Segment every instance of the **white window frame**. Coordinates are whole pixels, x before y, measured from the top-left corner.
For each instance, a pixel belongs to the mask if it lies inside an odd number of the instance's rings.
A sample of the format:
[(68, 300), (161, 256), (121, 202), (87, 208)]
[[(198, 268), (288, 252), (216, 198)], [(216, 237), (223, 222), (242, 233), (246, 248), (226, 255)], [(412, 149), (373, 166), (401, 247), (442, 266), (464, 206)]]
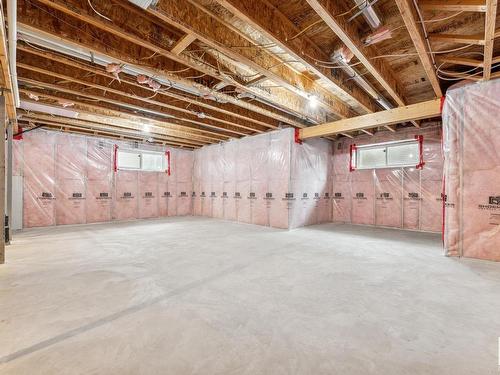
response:
[[(136, 171), (157, 172), (167, 171), (167, 163), (166, 156), (164, 152), (149, 151), (145, 150), (133, 149), (126, 149), (118, 148), (117, 153), (117, 170), (132, 170)], [(140, 168), (132, 168), (124, 167), (119, 165), (119, 153), (131, 153), (139, 156), (140, 164)], [(162, 165), (161, 169), (149, 169), (144, 167), (143, 162), (143, 156), (144, 154), (152, 155), (156, 155), (160, 156), (162, 161)]]
[[(351, 156), (351, 170), (358, 170), (381, 169), (394, 168), (413, 167), (418, 168), (423, 166), (421, 159), (420, 161), (422, 142), (418, 139), (405, 139), (407, 140), (394, 141), (374, 144), (355, 146)], [(418, 146), (414, 158), (411, 163), (395, 163), (389, 164), (387, 150), (392, 147), (404, 145), (408, 145), (409, 144)], [(360, 160), (360, 153), (366, 150), (373, 150), (378, 149), (384, 150), (385, 154), (385, 164), (380, 166), (368, 166), (364, 167), (359, 165), (358, 161)]]

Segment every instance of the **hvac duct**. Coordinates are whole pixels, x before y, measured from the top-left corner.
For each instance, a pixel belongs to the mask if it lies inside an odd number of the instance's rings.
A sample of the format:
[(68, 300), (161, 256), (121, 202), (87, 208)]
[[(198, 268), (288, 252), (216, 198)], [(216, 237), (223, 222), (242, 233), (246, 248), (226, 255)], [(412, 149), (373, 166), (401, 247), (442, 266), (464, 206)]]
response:
[(341, 48), (333, 53), (330, 57), (332, 62), (334, 62), (343, 68), (340, 68), (351, 77), (352, 81), (353, 80), (375, 100), (379, 105), (385, 109), (390, 109), (394, 106), (389, 102), (367, 81), (361, 76), (349, 65), (349, 61), (345, 58)]
[(362, 14), (372, 29), (377, 29), (381, 24), (381, 22), (373, 7), (373, 5), (379, 0), (375, 0), (371, 2), (367, 0), (355, 0), (355, 2), (358, 6), (360, 10), (347, 21), (350, 22), (360, 14)]
[(152, 5), (156, 5), (157, 1), (158, 0), (130, 0), (128, 1), (143, 9), (146, 9)]

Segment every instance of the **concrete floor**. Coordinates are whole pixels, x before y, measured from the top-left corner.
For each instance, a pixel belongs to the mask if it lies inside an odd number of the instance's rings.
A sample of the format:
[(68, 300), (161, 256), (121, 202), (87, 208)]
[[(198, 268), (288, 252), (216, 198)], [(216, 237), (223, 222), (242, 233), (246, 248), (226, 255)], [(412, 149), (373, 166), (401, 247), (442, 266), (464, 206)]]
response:
[(30, 230), (16, 236), (7, 253), (7, 264), (0, 267), (0, 374), (9, 374), (201, 374), (305, 374), (381, 374), (385, 375), (424, 374), (498, 374), (498, 337), (500, 333), (500, 263), (445, 258), (442, 254), (439, 236), (401, 231), (329, 224), (299, 229), (291, 232), (201, 218), (172, 218), (160, 220)]

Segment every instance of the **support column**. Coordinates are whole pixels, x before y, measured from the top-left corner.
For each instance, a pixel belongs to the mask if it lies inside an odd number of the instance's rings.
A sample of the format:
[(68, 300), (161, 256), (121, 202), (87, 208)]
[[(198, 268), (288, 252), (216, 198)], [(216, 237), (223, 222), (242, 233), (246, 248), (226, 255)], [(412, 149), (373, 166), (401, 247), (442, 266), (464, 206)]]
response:
[(8, 238), (6, 238), (6, 244), (10, 244), (12, 237), (12, 214), (13, 184), (13, 124), (10, 120), (7, 125), (7, 164), (6, 177), (7, 181), (6, 188), (6, 214), (8, 218)]
[(1, 231), (0, 236), (0, 264), (5, 263), (5, 200), (5, 188), (6, 184), (5, 177), (5, 136), (6, 122), (7, 118), (6, 115), (6, 111), (5, 96), (0, 96), (0, 134), (2, 138), (0, 140), (0, 218), (2, 223), (0, 227)]

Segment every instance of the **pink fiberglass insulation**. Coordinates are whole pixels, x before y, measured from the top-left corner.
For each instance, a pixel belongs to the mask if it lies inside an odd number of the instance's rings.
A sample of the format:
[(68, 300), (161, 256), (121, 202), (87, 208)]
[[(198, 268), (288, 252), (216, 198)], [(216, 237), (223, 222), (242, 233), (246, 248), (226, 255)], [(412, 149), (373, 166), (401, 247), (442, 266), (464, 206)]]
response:
[(406, 167), (403, 171), (403, 228), (415, 230), (419, 229), (420, 225), (420, 211), (422, 199), (420, 189), (420, 171), (413, 168), (407, 169)]
[(87, 143), (85, 138), (81, 137), (77, 137), (67, 134), (58, 134), (56, 140), (56, 175), (57, 179), (84, 179), (87, 174)]
[(23, 166), (24, 154), (23, 141), (21, 140), (13, 140), (13, 175), (16, 176), (22, 176), (23, 174)]
[(192, 213), (191, 195), (192, 191), (192, 182), (177, 182), (176, 186), (177, 192), (177, 197), (176, 201), (177, 209), (177, 216), (182, 216), (191, 215)]
[[(373, 136), (363, 136), (352, 139), (344, 139), (335, 143), (333, 149), (333, 189), (332, 193), (333, 209), (333, 221), (360, 224), (364, 224), (427, 231), (440, 232), (442, 225), (442, 201), (440, 192), (442, 188), (443, 160), (441, 149), (441, 133), (439, 128), (431, 127), (424, 129), (411, 129), (397, 133), (381, 132), (377, 133)], [(423, 135), (423, 156), (425, 164), (423, 169), (409, 168), (394, 168), (350, 171), (350, 147), (353, 143), (358, 146), (381, 143), (399, 140), (414, 139), (416, 135)]]
[(163, 217), (168, 216), (168, 200), (169, 192), (168, 185), (169, 177), (167, 173), (160, 173), (158, 176), (158, 216)]
[(113, 213), (113, 218), (117, 220), (129, 220), (138, 218), (138, 171), (123, 171), (119, 170), (115, 176), (115, 199)]
[(140, 218), (149, 218), (158, 217), (158, 210), (159, 206), (158, 195), (158, 173), (154, 172), (138, 172), (138, 179), (139, 177), (138, 185), (139, 189), (138, 196), (139, 207), (138, 216)]
[(35, 227), (55, 225), (56, 176), (55, 157), (55, 141), (54, 137), (44, 134), (38, 139), (31, 131), (22, 142), (24, 143), (24, 152), (23, 171), (24, 175), (23, 186), (23, 227)]
[(375, 171), (375, 224), (380, 226), (397, 227), (402, 227), (402, 219), (401, 212), (402, 208), (401, 204), (402, 200), (402, 193), (401, 189), (402, 183), (402, 175), (400, 170), (382, 169)]
[(500, 140), (498, 136), (500, 125), (498, 119), (500, 115), (500, 81), (494, 80), (489, 82), (473, 83), (449, 89), (446, 98), (443, 115), (445, 162), (445, 223), (444, 242), (448, 254), (490, 260), (500, 261)]
[(87, 181), (86, 204), (87, 211), (86, 214), (86, 223), (104, 222), (111, 221), (111, 214), (113, 194), (111, 181), (108, 177), (103, 179), (95, 179)]
[[(193, 200), (193, 214), (286, 229), (328, 221), (331, 217), (331, 142), (324, 140), (314, 140), (305, 142), (301, 145), (294, 143), (294, 134), (292, 128), (231, 141), (218, 145), (207, 146), (195, 151), (195, 159), (193, 173), (193, 184), (195, 196)], [(295, 164), (292, 172), (291, 161)]]
[(351, 223), (355, 224), (374, 225), (375, 223), (375, 190), (374, 171), (370, 170), (363, 171), (354, 171), (351, 180), (353, 182), (351, 192)]
[(113, 173), (113, 146), (110, 142), (106, 142), (98, 139), (87, 139), (87, 176), (89, 180), (101, 180), (107, 178), (111, 178)]
[[(168, 184), (167, 197), (167, 216), (177, 216), (177, 201), (178, 197), (177, 184), (175, 181), (170, 180)], [(191, 212), (192, 214), (191, 207), (189, 209), (191, 215)]]
[(56, 186), (56, 225), (81, 224), (86, 223), (86, 185), (84, 179), (74, 179), (66, 178), (64, 179), (58, 179)]
[[(171, 158), (171, 176), (167, 175), (165, 171), (160, 172), (114, 171), (114, 145), (122, 149), (135, 149), (165, 153), (167, 148), (151, 145), (141, 145), (131, 142), (115, 141), (38, 129), (25, 135), (23, 140), (14, 141), (14, 174), (23, 176), (23, 227), (46, 226), (64, 224), (88, 223), (161, 216), (177, 216), (178, 180), (186, 194), (191, 194), (191, 182), (194, 152), (185, 150), (169, 149)], [(191, 214), (191, 196), (183, 198), (180, 212), (183, 216)]]

